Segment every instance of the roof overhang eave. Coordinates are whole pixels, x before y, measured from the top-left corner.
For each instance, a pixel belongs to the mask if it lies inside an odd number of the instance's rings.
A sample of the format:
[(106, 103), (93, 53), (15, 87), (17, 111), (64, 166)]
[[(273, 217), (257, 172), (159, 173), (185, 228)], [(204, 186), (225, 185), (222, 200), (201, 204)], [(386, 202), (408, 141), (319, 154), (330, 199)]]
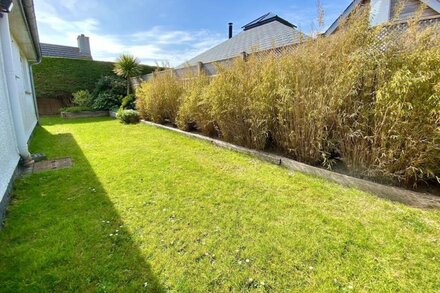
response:
[(337, 29), (342, 19), (346, 18), (351, 12), (353, 12), (356, 7), (360, 4), (361, 4), (362, 0), (353, 0), (350, 4), (344, 11), (332, 24), (326, 31), (324, 34), (327, 36), (328, 36), (334, 33)]
[[(24, 52), (28, 61), (35, 63), (40, 62), (42, 57), (40, 45), (37, 25), (35, 13), (33, 0), (16, 0), (14, 2), (15, 6), (11, 13), (11, 19), (10, 17), (11, 25), (11, 31), (13, 35), (15, 40), (19, 43), (21, 47), (25, 49)], [(22, 34), (24, 29), (28, 34)]]

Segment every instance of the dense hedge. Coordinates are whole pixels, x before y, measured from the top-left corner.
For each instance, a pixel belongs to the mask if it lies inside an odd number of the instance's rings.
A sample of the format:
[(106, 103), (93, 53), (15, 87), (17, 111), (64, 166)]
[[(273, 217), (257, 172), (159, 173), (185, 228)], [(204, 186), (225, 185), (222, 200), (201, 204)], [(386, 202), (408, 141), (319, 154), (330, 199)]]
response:
[(214, 134), (229, 142), (257, 149), (274, 149), (302, 162), (333, 168), (335, 164), (358, 176), (413, 185), (426, 181), (440, 181), (440, 38), (436, 30), (422, 30), (413, 23), (405, 32), (385, 35), (382, 27), (369, 29), (368, 15), (364, 14), (334, 36), (309, 40), (282, 56), (269, 55), (258, 57), (254, 56), (245, 61), (238, 59), (228, 68), (220, 68), (215, 78), (196, 76), (182, 81), (171, 72), (156, 75), (154, 79), (141, 85), (137, 92), (137, 107), (144, 118), (161, 123), (172, 123), (183, 129), (195, 128), (207, 134)]
[[(66, 98), (70, 98), (74, 92), (81, 90), (88, 90), (92, 92), (98, 79), (102, 76), (109, 75), (114, 75), (113, 70), (114, 63), (110, 62), (83, 60), (47, 57), (44, 57), (41, 64), (34, 66), (33, 70), (36, 93), (37, 97)], [(151, 66), (143, 65), (142, 74), (146, 74), (151, 72), (156, 68)]]

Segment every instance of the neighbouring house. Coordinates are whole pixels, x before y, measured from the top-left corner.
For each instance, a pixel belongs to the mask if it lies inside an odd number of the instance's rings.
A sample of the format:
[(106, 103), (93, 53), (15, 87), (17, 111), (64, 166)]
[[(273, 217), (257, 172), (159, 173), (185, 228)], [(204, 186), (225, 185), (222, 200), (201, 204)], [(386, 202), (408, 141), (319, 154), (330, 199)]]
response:
[(39, 44), (41, 45), (42, 56), (47, 57), (56, 57), (63, 58), (78, 59), (93, 60), (90, 47), (90, 41), (88, 37), (82, 34), (77, 37), (77, 42), (78, 46), (76, 47), (52, 44), (43, 43)]
[(424, 5), (422, 14), (420, 20), (426, 24), (434, 23), (440, 21), (440, 0), (354, 0), (326, 31), (324, 35), (328, 36), (337, 31), (342, 20), (346, 18), (357, 8), (361, 6), (370, 5), (370, 22), (372, 26), (375, 26), (386, 23), (391, 22), (396, 24), (404, 22), (415, 16), (418, 11)]
[[(44, 43), (40, 43), (42, 56), (49, 58), (44, 58), (45, 64), (54, 62), (47, 59), (51, 58), (63, 58), (58, 60), (58, 63), (66, 63), (62, 65), (71, 64), (78, 60), (82, 60), (93, 61), (90, 45), (90, 38), (82, 34), (77, 36), (77, 47), (68, 46)], [(62, 96), (54, 98), (43, 96), (37, 96), (37, 102), (40, 115), (54, 115), (59, 114), (59, 109), (70, 105), (71, 101), (70, 95), (73, 93), (66, 93), (70, 97)], [(37, 92), (39, 87), (37, 76), (35, 79), (37, 83)], [(65, 70), (74, 70), (66, 66)], [(61, 74), (58, 70), (55, 74)], [(84, 64), (84, 68), (89, 67)]]
[(32, 65), (39, 62), (41, 58), (40, 46), (34, 8), (33, 0), (2, 0), (0, 4), (0, 123), (0, 219), (4, 214), (5, 208), (9, 198), (8, 194), (13, 180), (17, 172), (20, 159), (25, 164), (32, 164), (32, 158), (28, 148), (28, 142), (38, 121), (38, 115), (33, 87), (32, 70)]
[[(216, 68), (215, 64), (227, 63), (235, 58), (240, 57), (246, 58), (247, 55), (271, 50), (282, 50), (301, 43), (307, 36), (298, 30), (296, 26), (288, 21), (272, 13), (268, 13), (260, 17), (243, 26), (241, 32), (234, 36), (233, 31), (232, 23), (229, 22), (228, 39), (214, 47), (194, 57), (188, 61), (182, 64), (175, 69), (176, 75), (183, 77), (188, 70), (193, 71), (203, 71), (208, 75), (216, 75)], [(154, 74), (142, 76), (142, 80), (149, 80)], [(139, 84), (140, 80), (136, 79), (131, 79), (135, 85)]]
[(196, 65), (200, 62), (205, 63), (211, 63), (226, 60), (237, 57), (244, 53), (249, 54), (266, 50), (282, 48), (300, 43), (304, 36), (297, 28), (297, 27), (286, 20), (272, 13), (268, 13), (241, 27), (244, 30), (235, 36), (232, 35), (232, 23), (229, 24), (229, 39), (191, 59), (177, 68)]

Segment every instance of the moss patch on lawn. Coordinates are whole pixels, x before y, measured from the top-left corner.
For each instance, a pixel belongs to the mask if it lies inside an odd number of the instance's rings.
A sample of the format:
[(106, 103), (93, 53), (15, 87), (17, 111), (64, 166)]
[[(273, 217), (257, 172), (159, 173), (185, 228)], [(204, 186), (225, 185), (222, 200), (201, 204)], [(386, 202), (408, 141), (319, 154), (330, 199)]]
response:
[(12, 202), (8, 210), (5, 226), (0, 232), (0, 291), (137, 291), (160, 292), (289, 291), (405, 291), (434, 292), (440, 290), (440, 212), (436, 210), (421, 210), (394, 203), (314, 177), (292, 172), (258, 160), (171, 132), (143, 125), (124, 125), (107, 118), (82, 119), (65, 121), (57, 118), (46, 118), (36, 131), (31, 147), (33, 152), (44, 152), (51, 158), (72, 157), (73, 168), (45, 172), (24, 177), (15, 183)]

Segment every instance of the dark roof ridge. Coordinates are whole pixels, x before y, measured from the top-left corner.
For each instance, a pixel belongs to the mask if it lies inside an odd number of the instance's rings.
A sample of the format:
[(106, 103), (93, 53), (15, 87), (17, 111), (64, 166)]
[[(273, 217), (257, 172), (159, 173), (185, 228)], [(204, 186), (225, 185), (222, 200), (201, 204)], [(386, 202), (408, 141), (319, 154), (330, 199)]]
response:
[(269, 23), (273, 21), (277, 21), (285, 25), (293, 28), (297, 28), (297, 26), (271, 12), (269, 12), (261, 16), (254, 20), (243, 26), (244, 31), (263, 25)]
[(69, 46), (56, 44), (48, 43), (44, 43), (42, 42), (39, 44), (43, 45), (56, 46), (61, 47), (72, 48), (80, 50), (79, 49), (79, 48), (75, 46)]

